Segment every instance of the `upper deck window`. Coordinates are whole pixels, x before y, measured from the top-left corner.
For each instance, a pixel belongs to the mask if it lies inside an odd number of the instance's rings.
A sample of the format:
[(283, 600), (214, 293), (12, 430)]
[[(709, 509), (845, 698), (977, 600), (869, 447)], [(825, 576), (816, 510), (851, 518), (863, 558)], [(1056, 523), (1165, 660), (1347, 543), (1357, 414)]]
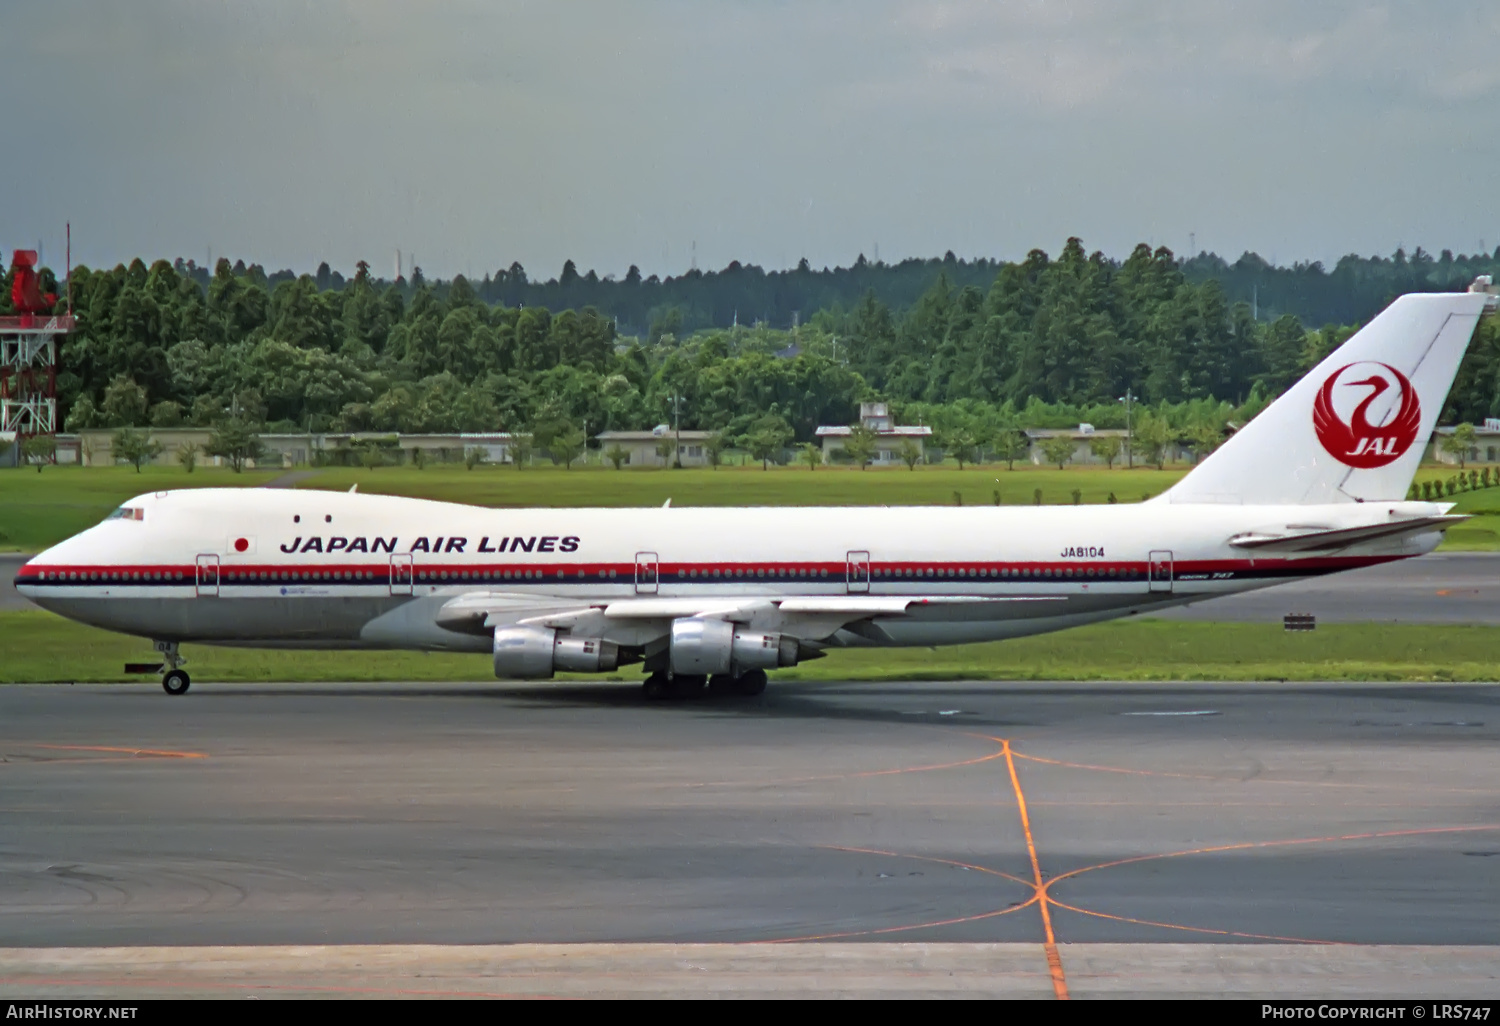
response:
[(126, 507), (120, 507), (109, 514), (105, 519), (110, 520), (122, 519), (126, 520), (143, 521), (144, 517), (144, 509), (140, 508)]

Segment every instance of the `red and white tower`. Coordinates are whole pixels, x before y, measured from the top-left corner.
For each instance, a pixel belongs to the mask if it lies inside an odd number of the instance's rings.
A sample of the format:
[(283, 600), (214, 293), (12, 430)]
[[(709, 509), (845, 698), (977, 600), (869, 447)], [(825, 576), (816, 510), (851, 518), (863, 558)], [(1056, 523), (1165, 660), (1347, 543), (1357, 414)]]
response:
[(56, 391), (57, 339), (72, 330), (75, 319), (70, 315), (52, 315), (58, 297), (40, 292), (36, 251), (16, 250), (13, 258), (12, 301), (14, 316), (0, 317), (0, 436), (12, 438), (19, 444), (34, 436), (55, 434), (58, 429)]

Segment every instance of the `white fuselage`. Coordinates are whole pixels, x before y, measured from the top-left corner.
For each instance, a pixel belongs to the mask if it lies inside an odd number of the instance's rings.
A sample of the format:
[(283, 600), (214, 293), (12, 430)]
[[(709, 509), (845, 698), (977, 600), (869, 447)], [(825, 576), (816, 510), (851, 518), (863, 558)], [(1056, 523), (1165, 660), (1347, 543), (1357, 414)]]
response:
[(1305, 553), (1268, 554), (1230, 545), (1231, 537), (1312, 527), (1333, 530), (1442, 513), (1430, 503), (1372, 502), (1317, 506), (1176, 505), (1161, 500), (1132, 506), (962, 507), (496, 509), (406, 498), (309, 490), (201, 489), (143, 495), (127, 504), (128, 515), (106, 521), (37, 556), (17, 576), (17, 588), (42, 606), (87, 624), (159, 640), (253, 646), (487, 651), (485, 632), (454, 629), (442, 610), (477, 594), (525, 608), (600, 607), (643, 597), (683, 600), (684, 611), (763, 598), (768, 608), (791, 597), (887, 596), (917, 599), (906, 612), (828, 629), (825, 645), (939, 645), (1035, 634), (1425, 553), (1441, 540), (1436, 530)]

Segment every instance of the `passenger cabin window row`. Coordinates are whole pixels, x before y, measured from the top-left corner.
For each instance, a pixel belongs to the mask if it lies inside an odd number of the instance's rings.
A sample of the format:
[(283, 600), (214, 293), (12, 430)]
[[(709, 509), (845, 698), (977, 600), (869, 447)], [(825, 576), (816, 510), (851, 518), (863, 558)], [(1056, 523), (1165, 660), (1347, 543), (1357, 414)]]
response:
[(261, 581), (272, 581), (294, 583), (309, 583), (333, 581), (360, 581), (385, 580), (388, 574), (383, 570), (378, 573), (369, 570), (339, 571), (322, 570), (292, 571), (258, 571), (224, 570), (221, 578), (227, 583), (253, 583)]
[[(559, 569), (550, 573), (539, 569), (522, 569), (499, 571), (465, 570), (418, 570), (415, 577), (418, 582), (432, 583), (454, 581), (474, 581), (481, 582), (505, 580), (540, 580), (547, 579), (566, 580), (569, 571)], [(599, 575), (608, 579), (615, 579), (618, 571), (608, 570)], [(576, 572), (576, 577), (581, 579), (589, 576), (587, 571), (581, 569)]]
[[(1140, 580), (1145, 574), (1137, 568), (1091, 567), (994, 569), (934, 568), (875, 569), (870, 572), (871, 579), (888, 581), (943, 578), (1027, 580), (1090, 579)], [(387, 569), (371, 570), (339, 570), (253, 571), (226, 569), (221, 573), (224, 583), (254, 583), (263, 581), (301, 583), (387, 580)], [(518, 569), (501, 571), (463, 570), (416, 570), (414, 580), (425, 583), (514, 580), (567, 579), (567, 570)], [(184, 582), (192, 577), (178, 569), (174, 571), (42, 571), (39, 576), (42, 581), (70, 581), (126, 584), (142, 582)], [(728, 570), (679, 569), (676, 573), (678, 580), (753, 579), (828, 579), (829, 570), (789, 569), (740, 569)], [(617, 580), (618, 571), (611, 569), (598, 574), (606, 580)], [(590, 575), (581, 569), (575, 572), (579, 580)]]
[(46, 581), (70, 581), (112, 583), (162, 582), (183, 581), (187, 579), (187, 575), (181, 571), (42, 571), (39, 579)]
[(1026, 568), (994, 570), (969, 568), (954, 568), (877, 569), (872, 572), (872, 578), (879, 580), (887, 580), (925, 578), (996, 578), (1016, 580), (1037, 580), (1069, 578), (1140, 579), (1143, 575), (1141, 571), (1132, 568), (1100, 567), (1089, 566), (1074, 568)]
[(768, 570), (764, 569), (707, 570), (699, 571), (695, 569), (677, 571), (677, 578), (682, 579), (713, 579), (744, 578), (748, 577), (763, 579), (767, 578), (780, 579), (795, 578), (804, 579), (829, 577), (829, 570), (790, 569), (780, 568)]

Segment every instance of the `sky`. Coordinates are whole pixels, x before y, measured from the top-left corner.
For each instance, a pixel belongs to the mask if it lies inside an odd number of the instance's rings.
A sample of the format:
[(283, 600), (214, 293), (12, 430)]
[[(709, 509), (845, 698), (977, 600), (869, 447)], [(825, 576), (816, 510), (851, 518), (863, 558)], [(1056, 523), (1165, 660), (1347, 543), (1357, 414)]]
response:
[(1237, 256), (1248, 249), (1281, 263), (1416, 248), (1465, 252), (1500, 246), (1500, 6), (1443, 0), (1383, 4), (1293, 0), (1107, 0), (915, 3), (904, 0), (426, 0), (49, 0), (0, 0), (0, 89), (10, 125), (0, 149), (0, 247), (43, 246), (46, 262), (61, 265), (64, 222), (72, 222), (74, 261), (100, 267), (131, 259), (228, 257), (310, 272), (323, 260), (348, 273), (361, 257), (390, 277), (398, 248), (429, 276), (482, 275), (520, 260), (533, 278), (555, 278), (567, 258), (604, 276), (721, 268), (733, 259), (769, 268), (936, 255), (1017, 259), (1034, 247), (1056, 253), (1069, 235), (1120, 259), (1138, 242)]

